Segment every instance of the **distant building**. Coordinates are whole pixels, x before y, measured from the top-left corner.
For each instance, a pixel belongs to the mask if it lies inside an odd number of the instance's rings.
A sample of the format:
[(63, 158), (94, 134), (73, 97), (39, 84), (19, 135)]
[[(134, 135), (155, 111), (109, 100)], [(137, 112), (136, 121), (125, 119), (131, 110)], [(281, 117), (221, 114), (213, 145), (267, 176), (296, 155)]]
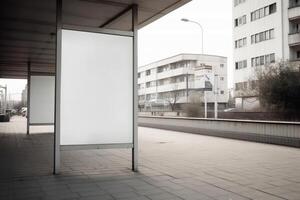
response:
[(28, 88), (27, 90), (27, 84), (26, 84), (24, 89), (22, 90), (22, 94), (20, 95), (22, 95), (21, 99), (23, 106), (27, 106), (27, 92)]
[(272, 63), (289, 60), (289, 61), (294, 62), (300, 61), (300, 0), (234, 0), (233, 15), (233, 25), (234, 55), (233, 57), (235, 70), (234, 74), (235, 92), (236, 106), (241, 108), (252, 109), (259, 107), (259, 102), (256, 94), (251, 92), (256, 83), (255, 70), (264, 66), (272, 65)]
[(168, 99), (175, 98), (174, 94), (176, 94), (176, 104), (182, 104), (187, 103), (191, 99), (190, 97), (196, 93), (203, 94), (203, 90), (205, 86), (212, 86), (214, 91), (207, 91), (206, 94), (208, 103), (211, 107), (215, 100), (215, 96), (214, 93), (216, 93), (216, 100), (220, 106), (225, 108), (228, 101), (227, 70), (227, 58), (220, 56), (200, 54), (180, 54), (175, 56), (164, 59), (138, 68), (138, 93), (139, 105), (143, 107), (154, 105), (159, 105), (164, 106), (168, 104)]

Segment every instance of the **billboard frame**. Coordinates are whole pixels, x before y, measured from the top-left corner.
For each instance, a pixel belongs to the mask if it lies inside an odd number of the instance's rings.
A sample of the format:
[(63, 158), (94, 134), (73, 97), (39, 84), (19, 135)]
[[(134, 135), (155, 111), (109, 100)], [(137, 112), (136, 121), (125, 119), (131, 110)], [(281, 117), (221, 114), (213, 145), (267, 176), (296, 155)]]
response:
[[(123, 148), (131, 148), (132, 158), (132, 170), (137, 172), (138, 168), (138, 145), (137, 112), (138, 111), (137, 104), (137, 44), (138, 16), (138, 7), (135, 3), (127, 10), (132, 12), (132, 31), (121, 31), (103, 28), (97, 28), (82, 26), (63, 24), (62, 19), (62, 0), (57, 0), (56, 17), (56, 67), (55, 90), (55, 105), (54, 128), (54, 161), (53, 174), (59, 174), (60, 170), (61, 157), (60, 155), (61, 151), (70, 150), (102, 149)], [(133, 91), (133, 121), (132, 119), (133, 132), (132, 143), (103, 144), (65, 145), (60, 145), (61, 115), (61, 73), (62, 51), (62, 30), (68, 30), (88, 32), (131, 37), (133, 38), (132, 42), (133, 68), (133, 83), (132, 87)]]

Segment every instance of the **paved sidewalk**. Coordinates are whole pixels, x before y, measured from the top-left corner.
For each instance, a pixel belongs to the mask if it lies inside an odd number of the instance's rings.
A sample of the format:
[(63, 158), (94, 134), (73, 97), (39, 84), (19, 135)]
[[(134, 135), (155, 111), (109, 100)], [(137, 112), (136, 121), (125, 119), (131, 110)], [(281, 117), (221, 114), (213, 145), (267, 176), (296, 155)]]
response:
[(53, 133), (36, 133), (26, 136), (25, 131), (25, 121), (21, 118), (15, 118), (13, 122), (0, 124), (0, 199), (26, 199), (30, 200), (41, 199), (47, 199), (104, 200), (108, 199), (119, 200), (183, 200), (244, 200), (248, 199), (263, 200), (271, 200), (283, 199), (300, 200), (300, 149), (242, 141), (211, 137), (178, 132), (146, 128), (139, 128), (140, 164), (139, 173), (134, 173), (130, 170), (131, 162), (130, 150), (100, 150), (66, 151), (62, 152), (62, 175), (55, 176), (51, 175), (52, 169), (53, 147)]

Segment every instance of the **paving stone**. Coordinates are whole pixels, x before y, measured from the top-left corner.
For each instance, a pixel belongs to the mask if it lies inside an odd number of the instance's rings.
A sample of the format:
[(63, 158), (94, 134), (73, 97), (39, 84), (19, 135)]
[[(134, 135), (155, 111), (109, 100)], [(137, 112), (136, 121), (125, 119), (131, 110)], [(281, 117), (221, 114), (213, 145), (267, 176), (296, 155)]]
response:
[(130, 168), (131, 164), (131, 151), (127, 149), (67, 151), (61, 151), (61, 175), (52, 175), (53, 157), (53, 133), (37, 133), (26, 135), (25, 131), (26, 125), (25, 120), (19, 117), (14, 119), (9, 123), (0, 123), (0, 200), (33, 200), (37, 199), (46, 200), (132, 200), (257, 200), (300, 200), (300, 153), (299, 149), (281, 146), (226, 139), (178, 132), (146, 128), (139, 128), (139, 173), (133, 173)]

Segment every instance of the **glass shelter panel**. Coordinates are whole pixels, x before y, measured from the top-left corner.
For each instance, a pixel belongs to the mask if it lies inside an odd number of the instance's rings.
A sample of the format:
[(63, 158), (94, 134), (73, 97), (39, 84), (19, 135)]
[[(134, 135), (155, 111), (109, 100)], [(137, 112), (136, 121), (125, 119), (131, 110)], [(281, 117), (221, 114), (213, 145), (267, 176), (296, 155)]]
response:
[(30, 85), (30, 116), (29, 114), (30, 120), (30, 124), (53, 124), (54, 122), (54, 108), (55, 102), (54, 104), (55, 94), (55, 76), (31, 76)]

